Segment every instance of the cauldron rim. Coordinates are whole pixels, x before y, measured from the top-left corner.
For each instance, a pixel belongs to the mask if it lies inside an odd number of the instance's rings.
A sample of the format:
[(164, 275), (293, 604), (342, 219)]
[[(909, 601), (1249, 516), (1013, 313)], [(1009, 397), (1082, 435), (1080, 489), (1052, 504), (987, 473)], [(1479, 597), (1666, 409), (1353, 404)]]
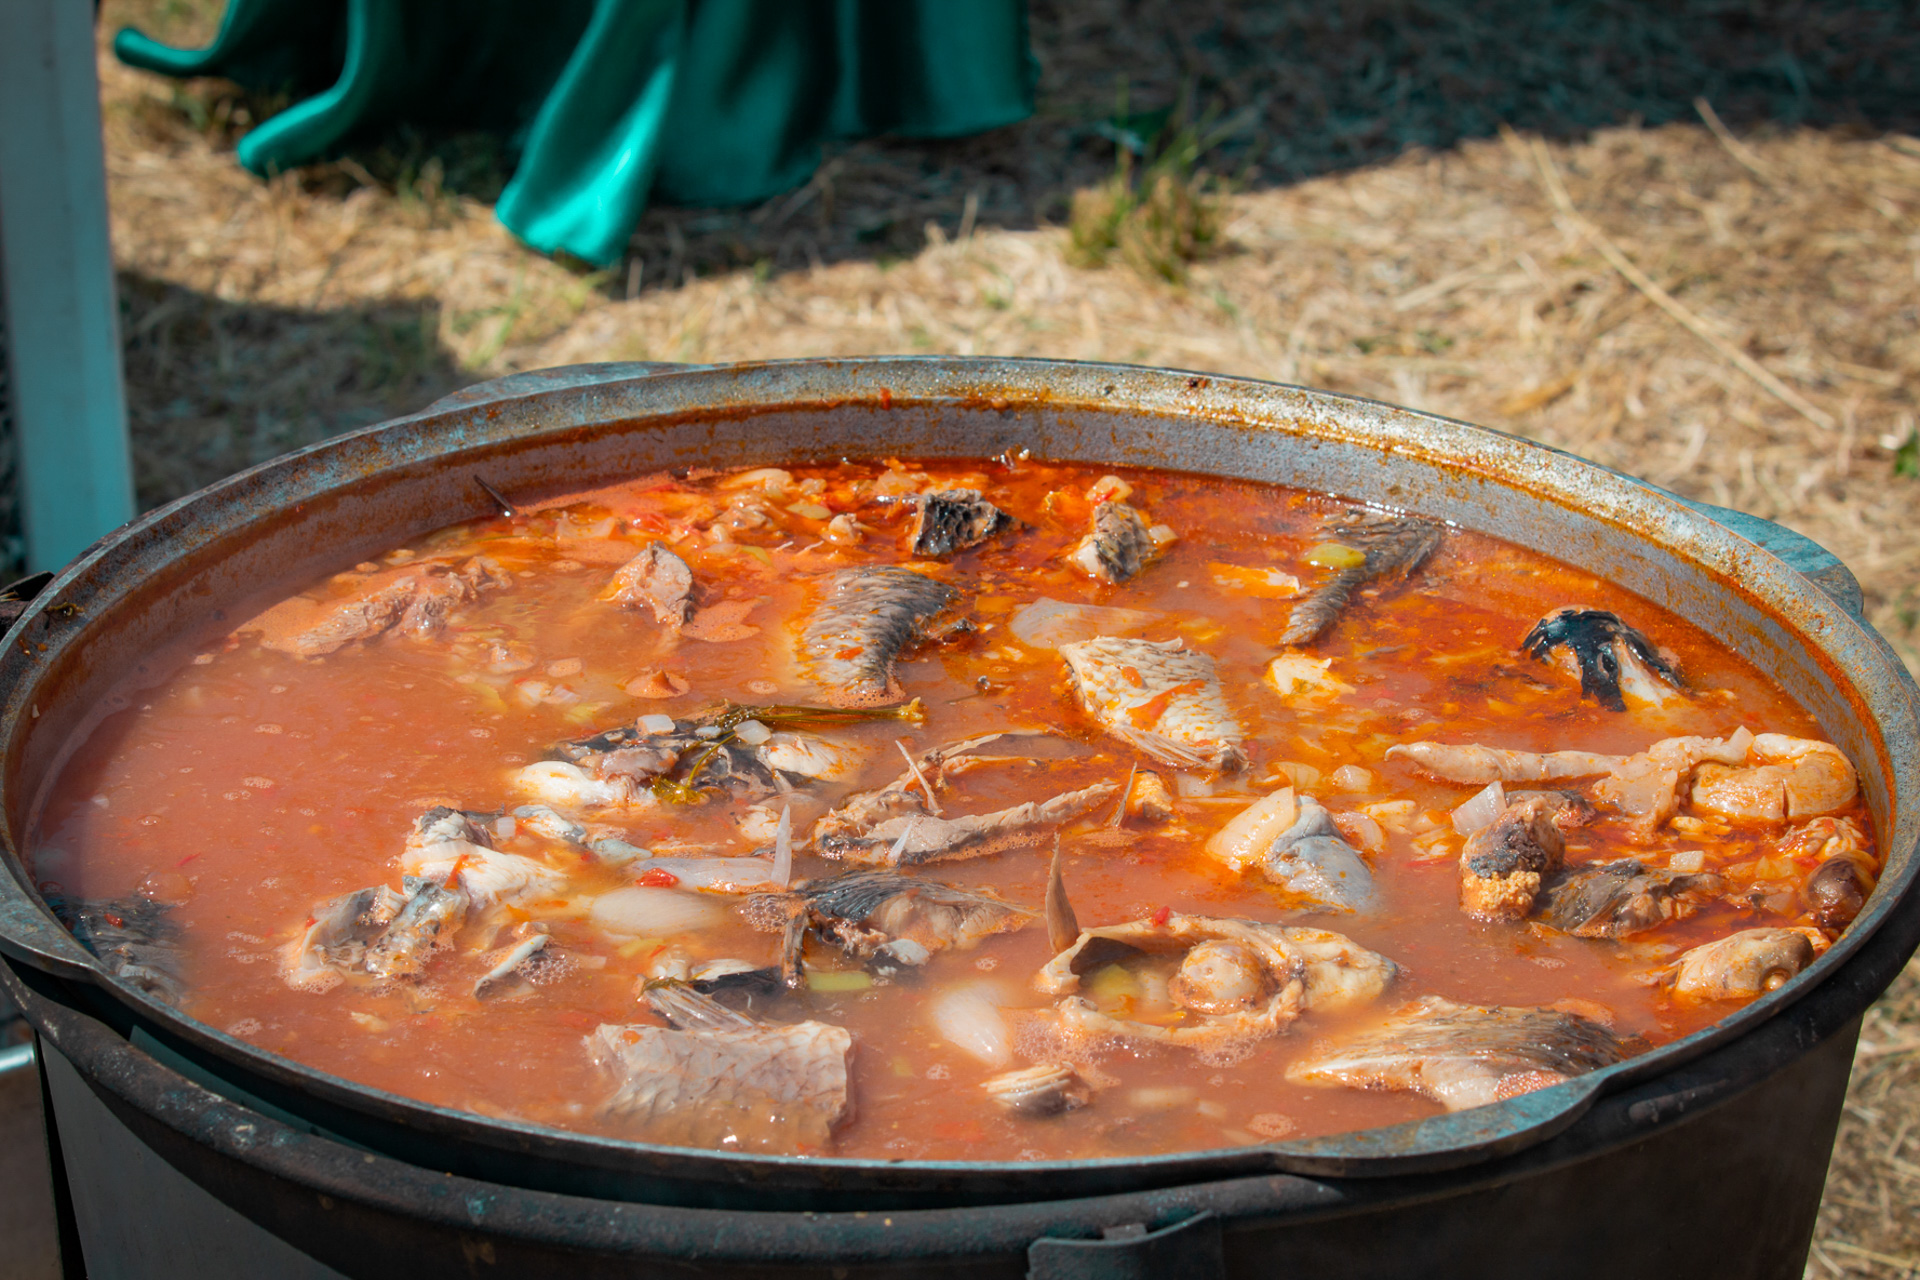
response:
[[(377, 465), (348, 475), (340, 460), (358, 447), (389, 468), (403, 466), (423, 435), (439, 432), (453, 441), (433, 457), (443, 469), (465, 453), (512, 450), (517, 426), (560, 411), (576, 417), (544, 431), (611, 432), (643, 423), (715, 422), (764, 412), (851, 409), (890, 412), (962, 404), (991, 413), (1125, 411), (1232, 429), (1284, 430), (1325, 441), (1347, 439), (1482, 478), (1560, 502), (1576, 486), (1618, 524), (1629, 518), (1660, 528), (1629, 530), (1676, 557), (1734, 546), (1746, 576), (1721, 585), (1756, 599), (1790, 569), (1764, 550), (1702, 520), (1681, 500), (1554, 449), (1448, 419), (1347, 396), (1204, 374), (1064, 362), (930, 357), (885, 357), (692, 367), (584, 366), (510, 376), (399, 418), (278, 458), (164, 507), (96, 544), (62, 572), (9, 633), (0, 678), (11, 685), (0, 723), (11, 727), (7, 761), (41, 709), (30, 698), (35, 643), (73, 644), (78, 632), (60, 626), (59, 608), (102, 596), (102, 583), (87, 580), (132, 548), (148, 552), (199, 510), (265, 491), (311, 491), (316, 464), (335, 494), (381, 475)], [(1888, 873), (1864, 915), (1832, 950), (1796, 980), (1699, 1032), (1578, 1080), (1476, 1111), (1304, 1143), (1126, 1158), (1031, 1163), (855, 1160), (724, 1154), (662, 1147), (483, 1118), (353, 1084), (186, 1019), (144, 994), (102, 974), (65, 934), (66, 948), (46, 943), (47, 914), (28, 889), (9, 820), (7, 869), (15, 883), (0, 908), (0, 950), (110, 991), (123, 1020), (169, 1041), (187, 1058), (202, 1055), (343, 1100), (367, 1103), (402, 1124), (492, 1142), (506, 1150), (551, 1144), (603, 1162), (722, 1162), (744, 1186), (768, 1169), (794, 1169), (851, 1191), (983, 1177), (1034, 1186), (1063, 1173), (1125, 1177), (1141, 1185), (1265, 1169), (1340, 1175), (1401, 1175), (1491, 1158), (1562, 1131), (1599, 1096), (1679, 1066), (1781, 1012), (1838, 970), (1912, 889), (1916, 860), (1884, 820)], [(1886, 780), (1912, 769), (1913, 681), (1859, 618), (1803, 583), (1795, 627), (1845, 633), (1880, 660), (1876, 688), (1862, 698), (1906, 711), (1906, 755), (1875, 717)], [(1676, 524), (1692, 544), (1676, 547)]]

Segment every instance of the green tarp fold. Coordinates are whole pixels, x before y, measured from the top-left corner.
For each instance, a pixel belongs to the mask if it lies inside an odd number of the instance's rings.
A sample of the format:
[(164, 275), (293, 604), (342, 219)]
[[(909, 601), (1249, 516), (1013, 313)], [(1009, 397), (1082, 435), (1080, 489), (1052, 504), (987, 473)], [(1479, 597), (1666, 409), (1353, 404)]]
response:
[(807, 181), (829, 139), (879, 135), (949, 138), (1000, 127), (1031, 114), (1035, 76), (1022, 0), (590, 0), (231, 0), (212, 44), (201, 50), (170, 49), (129, 28), (115, 37), (115, 53), (128, 65), (178, 77), (220, 76), (259, 90), (289, 89), (297, 101), (240, 140), (237, 159), (261, 176), (326, 158), (353, 141), (405, 122), (432, 129), (489, 129), (509, 135), (519, 162), (495, 209), (499, 219), (528, 245), (606, 266), (617, 262), (649, 198), (700, 206), (754, 203)]

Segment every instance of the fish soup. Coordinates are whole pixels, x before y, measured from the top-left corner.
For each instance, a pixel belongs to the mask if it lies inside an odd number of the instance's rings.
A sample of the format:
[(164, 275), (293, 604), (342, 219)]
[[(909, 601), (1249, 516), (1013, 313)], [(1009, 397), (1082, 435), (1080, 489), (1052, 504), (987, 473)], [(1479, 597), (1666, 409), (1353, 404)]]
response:
[(1222, 1148), (1396, 1123), (1544, 1087), (1693, 1032), (1795, 975), (1852, 922), (1880, 867), (1852, 765), (1781, 690), (1693, 626), (1586, 572), (1468, 531), (1273, 485), (1007, 458), (650, 475), (443, 530), (290, 595), (125, 698), (74, 754), (36, 819), (32, 862), (64, 920), (116, 972), (218, 1029), (344, 1078), (451, 1108), (641, 1141), (741, 1151), (906, 1159), (1032, 1160)]

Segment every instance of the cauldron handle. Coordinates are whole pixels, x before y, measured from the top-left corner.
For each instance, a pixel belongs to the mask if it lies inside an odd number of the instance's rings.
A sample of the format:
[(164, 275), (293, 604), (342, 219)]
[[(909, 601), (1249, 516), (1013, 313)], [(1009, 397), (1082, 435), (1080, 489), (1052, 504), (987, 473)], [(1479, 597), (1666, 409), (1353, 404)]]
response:
[(1209, 1209), (1165, 1228), (1149, 1231), (1141, 1222), (1106, 1228), (1101, 1239), (1065, 1239), (1043, 1236), (1028, 1247), (1028, 1280), (1219, 1280), (1225, 1273), (1221, 1218)]
[(1710, 520), (1762, 547), (1812, 582), (1855, 618), (1863, 617), (1864, 601), (1859, 583), (1838, 557), (1811, 539), (1774, 522), (1751, 514), (1691, 499), (1628, 473), (1614, 473), (1676, 500)]
[(99, 961), (77, 938), (49, 915), (28, 887), (21, 884), (11, 866), (0, 872), (0, 953), (51, 976), (105, 984), (106, 975)]

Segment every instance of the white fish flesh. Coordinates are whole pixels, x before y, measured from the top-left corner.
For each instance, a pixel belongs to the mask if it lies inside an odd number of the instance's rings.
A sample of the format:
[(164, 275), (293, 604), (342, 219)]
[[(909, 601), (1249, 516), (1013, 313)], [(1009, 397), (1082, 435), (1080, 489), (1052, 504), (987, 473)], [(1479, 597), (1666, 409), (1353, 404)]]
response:
[(1456, 1003), (1437, 996), (1425, 996), (1372, 1028), (1333, 1041), (1289, 1065), (1285, 1077), (1293, 1083), (1419, 1093), (1456, 1112), (1562, 1082), (1621, 1060), (1629, 1049), (1604, 1027), (1579, 1015), (1550, 1008), (1481, 1006)]
[(589, 1052), (616, 1082), (604, 1113), (633, 1138), (656, 1143), (783, 1154), (819, 1154), (831, 1148), (834, 1130), (852, 1118), (851, 1072), (852, 1038), (845, 1029), (813, 1020), (782, 1026), (758, 1022), (685, 988), (671, 989), (669, 1001), (650, 988), (649, 1003), (675, 1027), (602, 1025), (588, 1038)]
[(1152, 642), (1133, 638), (1103, 637), (1059, 646), (1068, 668), (1071, 683), (1082, 707), (1104, 730), (1164, 763), (1191, 768), (1205, 767), (1229, 773), (1245, 766), (1244, 731), (1228, 707), (1211, 656), (1187, 649), (1183, 641)]

